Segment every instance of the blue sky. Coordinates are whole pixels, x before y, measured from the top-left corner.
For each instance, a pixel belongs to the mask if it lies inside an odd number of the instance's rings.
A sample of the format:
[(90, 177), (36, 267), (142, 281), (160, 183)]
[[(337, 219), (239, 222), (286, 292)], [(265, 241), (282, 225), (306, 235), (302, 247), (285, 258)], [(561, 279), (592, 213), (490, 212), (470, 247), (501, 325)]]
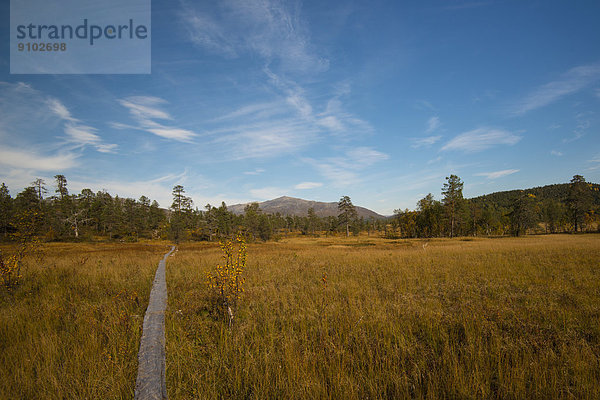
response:
[(445, 177), (454, 172), (463, 179), (465, 197), (498, 191), (567, 182), (575, 174), (582, 174), (588, 181), (600, 182), (600, 2), (596, 1), (302, 1), (152, 1), (152, 73), (148, 75), (10, 75), (9, 70), (9, 1), (2, 0), (0, 14), (0, 181), (6, 182), (13, 196), (38, 177), (44, 178), (53, 192), (54, 174), (65, 174), (73, 193), (87, 187), (133, 198), (146, 195), (168, 208), (173, 185), (183, 184), (196, 206), (266, 200), (283, 195), (333, 202), (348, 194), (354, 203), (388, 215), (398, 208), (414, 209), (417, 201), (431, 191), (438, 200)]

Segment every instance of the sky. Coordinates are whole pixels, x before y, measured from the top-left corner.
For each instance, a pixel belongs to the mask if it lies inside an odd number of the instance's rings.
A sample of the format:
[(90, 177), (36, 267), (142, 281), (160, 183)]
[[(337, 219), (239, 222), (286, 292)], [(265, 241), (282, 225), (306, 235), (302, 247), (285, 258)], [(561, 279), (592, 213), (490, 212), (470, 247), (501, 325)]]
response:
[(333, 202), (348, 194), (354, 203), (388, 216), (396, 209), (415, 209), (417, 201), (431, 192), (438, 200), (445, 177), (456, 173), (463, 181), (465, 198), (493, 192), (568, 182), (577, 173), (591, 182), (600, 183), (600, 1), (314, 1), (236, 0), (203, 1), (152, 0), (151, 74), (111, 75), (10, 75), (9, 45), (9, 0), (0, 0), (0, 182), (6, 182), (13, 197), (37, 178), (44, 178), (52, 195), (55, 174), (65, 174), (71, 194), (87, 188), (133, 198), (144, 195), (169, 208), (173, 186), (181, 183), (197, 207), (268, 200), (282, 195)]

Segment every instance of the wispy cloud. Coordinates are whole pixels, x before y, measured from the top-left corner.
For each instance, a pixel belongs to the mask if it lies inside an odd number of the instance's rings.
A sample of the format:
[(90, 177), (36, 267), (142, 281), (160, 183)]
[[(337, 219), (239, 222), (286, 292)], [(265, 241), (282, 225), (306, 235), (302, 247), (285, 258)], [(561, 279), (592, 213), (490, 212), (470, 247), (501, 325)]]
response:
[(272, 199), (286, 195), (287, 190), (283, 188), (273, 187), (265, 187), (263, 188), (251, 189), (250, 194), (253, 198), (263, 200)]
[(95, 147), (97, 151), (104, 153), (114, 153), (119, 145), (104, 143), (101, 137), (95, 133), (97, 129), (93, 127), (86, 125), (80, 120), (72, 116), (70, 110), (58, 99), (51, 97), (47, 97), (46, 102), (50, 112), (64, 122), (64, 132), (67, 136), (68, 142), (74, 144), (79, 147), (90, 146)]
[(119, 100), (120, 104), (129, 109), (130, 113), (138, 120), (150, 120), (155, 119), (172, 120), (171, 116), (166, 112), (160, 109), (159, 107), (167, 103), (167, 101), (158, 97), (148, 96), (133, 96), (125, 99)]
[(365, 168), (370, 166), (378, 162), (389, 159), (389, 155), (381, 152), (369, 147), (358, 147), (346, 151), (347, 161), (352, 163), (355, 168)]
[(436, 111), (436, 108), (430, 101), (426, 100), (417, 100), (415, 103), (415, 108), (419, 110), (428, 111)]
[(323, 185), (322, 183), (318, 182), (303, 182), (294, 186), (295, 189), (302, 190), (314, 189), (315, 188), (322, 187)]
[(369, 123), (357, 117), (343, 108), (342, 97), (348, 96), (351, 92), (350, 83), (345, 81), (343, 85), (339, 85), (334, 89), (333, 94), (327, 101), (324, 108), (320, 107), (319, 111), (314, 110), (318, 108), (313, 105), (307, 97), (305, 89), (292, 80), (286, 78), (273, 72), (270, 68), (266, 67), (263, 70), (273, 87), (277, 88), (283, 95), (287, 104), (292, 107), (298, 117), (305, 122), (322, 130), (324, 128), (327, 133), (346, 137), (359, 136), (361, 137), (367, 134), (371, 134), (373, 130)]
[(258, 175), (264, 172), (265, 172), (265, 170), (261, 168), (256, 168), (255, 170), (251, 171), (245, 171), (244, 174), (247, 175)]
[(190, 41), (199, 47), (230, 58), (239, 57), (245, 54), (255, 54), (263, 58), (267, 64), (276, 62), (287, 70), (320, 71), (327, 69), (329, 63), (325, 58), (318, 56), (311, 42), (309, 33), (300, 15), (300, 4), (295, 2), (281, 2), (273, 0), (222, 0), (210, 12), (200, 4), (186, 4), (180, 16)]
[(433, 116), (427, 121), (426, 126), (425, 135), (429, 135), (425, 137), (410, 138), (411, 143), (412, 141), (411, 147), (414, 148), (428, 147), (438, 142), (442, 137), (441, 135), (433, 135), (432, 133), (436, 131), (441, 125), (441, 122), (438, 116)]
[(575, 115), (576, 125), (572, 132), (572, 135), (563, 139), (563, 143), (569, 143), (580, 139), (586, 135), (589, 128), (590, 128), (591, 124), (589, 117), (592, 113), (579, 113)]
[(77, 164), (75, 155), (71, 153), (49, 156), (42, 155), (36, 152), (19, 149), (4, 147), (0, 148), (0, 165), (16, 168), (40, 171), (63, 171), (75, 167)]
[(239, 107), (230, 112), (209, 121), (218, 127), (203, 132), (203, 135), (216, 137), (211, 142), (219, 149), (226, 148), (232, 150), (220, 156), (235, 159), (273, 157), (296, 152), (322, 140), (330, 135), (347, 141), (355, 138), (361, 138), (373, 132), (373, 128), (367, 123), (344, 109), (341, 98), (349, 94), (350, 86), (347, 82), (340, 88), (335, 89), (332, 96), (325, 103), (313, 104), (305, 90), (294, 81), (274, 72), (266, 66), (263, 70), (271, 87), (275, 89), (278, 101), (263, 101)]
[(432, 135), (434, 136), (430, 136), (422, 138), (415, 138), (411, 139), (412, 142), (411, 147), (416, 148), (418, 148), (430, 146), (438, 142), (442, 137), (441, 135)]
[(295, 152), (316, 142), (318, 138), (318, 130), (314, 127), (299, 121), (289, 119), (261, 123), (249, 126), (238, 126), (225, 129), (222, 135), (214, 139), (212, 143), (216, 144), (222, 156), (232, 159), (259, 158), (265, 158), (276, 157)]
[(325, 128), (331, 133), (343, 136), (364, 136), (372, 133), (373, 129), (369, 123), (345, 111), (339, 96), (335, 96), (327, 102), (325, 110), (315, 116), (317, 124)]
[(425, 132), (427, 134), (429, 134), (433, 132), (440, 127), (441, 123), (439, 117), (435, 116), (429, 119), (427, 123), (427, 128)]
[(441, 161), (443, 157), (439, 156), (433, 159), (431, 159), (427, 161), (427, 165), (429, 165), (437, 163)]
[(46, 102), (51, 112), (52, 112), (60, 118), (66, 121), (79, 122), (74, 118), (73, 118), (70, 112), (58, 99), (52, 98), (48, 98)]
[(442, 147), (442, 151), (457, 150), (470, 153), (482, 151), (500, 145), (514, 145), (520, 141), (521, 137), (505, 130), (486, 128), (478, 128), (458, 135), (452, 139)]
[(590, 171), (595, 171), (599, 169), (600, 169), (600, 153), (595, 156), (591, 159), (587, 161), (592, 164), (587, 170)]
[(333, 183), (333, 185), (341, 187), (357, 183), (361, 181), (361, 172), (374, 164), (389, 158), (390, 157), (386, 154), (369, 147), (358, 147), (346, 151), (343, 156), (326, 158), (322, 160), (317, 160), (308, 158), (304, 160), (311, 165), (324, 177)]
[(231, 36), (221, 24), (210, 16), (203, 14), (192, 9), (189, 5), (182, 13), (181, 17), (183, 21), (191, 42), (210, 51), (221, 54), (227, 57), (237, 57), (237, 49), (238, 45), (235, 42), (235, 38)]
[(503, 177), (514, 174), (520, 171), (519, 169), (506, 169), (508, 170), (503, 170), (491, 172), (476, 173), (475, 176), (483, 176), (491, 180), (497, 179)]
[(280, 102), (262, 102), (258, 103), (245, 105), (224, 115), (216, 117), (208, 121), (210, 123), (223, 123), (242, 119), (246, 121), (258, 120), (272, 117), (287, 112), (287, 107), (282, 107)]
[[(57, 98), (46, 94), (34, 88), (30, 85), (22, 83), (11, 83), (1, 82), (0, 87), (0, 128), (12, 136), (13, 142), (20, 141), (20, 146), (27, 146), (23, 141), (27, 138), (34, 138), (41, 132), (46, 132), (46, 142), (51, 136), (47, 134), (51, 132), (65, 141), (65, 143), (46, 143), (46, 148), (61, 149), (62, 153), (60, 156), (50, 156), (41, 154), (42, 158), (47, 157), (56, 160), (68, 158), (74, 160), (76, 155), (69, 155), (69, 151), (91, 147), (102, 153), (113, 153), (118, 148), (116, 144), (107, 143), (96, 133), (97, 129), (88, 125), (80, 119), (76, 118), (64, 103)], [(38, 148), (40, 143), (36, 141), (33, 145)], [(31, 152), (30, 147), (25, 152)]]
[[(170, 126), (158, 122), (155, 120), (174, 120), (166, 111), (160, 108), (168, 102), (158, 97), (148, 96), (134, 96), (119, 100), (120, 104), (129, 110), (131, 116), (137, 123), (136, 128), (167, 139), (183, 142), (192, 142), (193, 138), (198, 135), (194, 132), (186, 129)], [(128, 128), (128, 125), (113, 122), (112, 126), (116, 128)]]
[(80, 146), (90, 145), (95, 147), (98, 152), (107, 153), (114, 153), (119, 145), (103, 143), (102, 139), (96, 133), (97, 129), (89, 126), (68, 122), (65, 126), (64, 130), (67, 135), (69, 141)]
[(514, 106), (512, 112), (516, 115), (524, 114), (528, 112), (548, 105), (566, 96), (579, 91), (589, 86), (600, 79), (600, 63), (580, 66), (573, 68), (565, 73), (557, 80), (544, 84), (525, 97)]
[(559, 151), (552, 150), (550, 153), (551, 155), (561, 157), (559, 156), (563, 156), (563, 153)]

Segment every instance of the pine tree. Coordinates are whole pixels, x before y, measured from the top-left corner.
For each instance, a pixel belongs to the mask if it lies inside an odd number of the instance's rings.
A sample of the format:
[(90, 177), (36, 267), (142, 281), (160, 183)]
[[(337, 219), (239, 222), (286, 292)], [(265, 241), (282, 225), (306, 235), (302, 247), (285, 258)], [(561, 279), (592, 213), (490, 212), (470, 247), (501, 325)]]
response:
[(173, 189), (172, 193), (173, 197), (173, 202), (171, 206), (173, 213), (171, 217), (171, 231), (177, 244), (180, 239), (182, 231), (187, 227), (187, 218), (189, 213), (191, 213), (193, 203), (190, 197), (185, 196), (185, 191), (182, 185), (176, 185)]
[(528, 229), (534, 227), (536, 223), (536, 197), (532, 194), (522, 194), (515, 199), (513, 203), (513, 209), (509, 215), (511, 221), (512, 231), (515, 236), (519, 236), (526, 233)]
[(13, 200), (10, 195), (8, 187), (3, 182), (0, 187), (0, 229), (5, 237), (8, 232), (13, 216), (12, 217), (13, 205)]
[(349, 227), (351, 223), (357, 219), (357, 214), (355, 206), (353, 205), (349, 196), (343, 196), (338, 203), (338, 209), (340, 213), (338, 216), (338, 218), (341, 224), (345, 225), (346, 229), (346, 234), (349, 238)]
[(456, 224), (459, 219), (459, 215), (463, 200), (463, 196), (462, 191), (463, 187), (463, 183), (458, 176), (452, 174), (448, 177), (446, 177), (447, 182), (442, 186), (443, 203), (446, 208), (450, 223), (450, 237), (454, 237), (456, 232)]
[(586, 213), (590, 211), (592, 203), (592, 194), (590, 188), (582, 175), (574, 175), (570, 182), (569, 194), (567, 201), (569, 208), (572, 223), (574, 227), (574, 231), (582, 230), (585, 219)]

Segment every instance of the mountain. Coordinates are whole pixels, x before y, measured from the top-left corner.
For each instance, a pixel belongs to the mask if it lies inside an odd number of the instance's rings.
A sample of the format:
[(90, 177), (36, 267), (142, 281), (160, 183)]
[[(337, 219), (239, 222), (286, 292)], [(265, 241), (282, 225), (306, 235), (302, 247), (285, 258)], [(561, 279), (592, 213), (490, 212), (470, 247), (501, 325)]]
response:
[[(339, 214), (337, 202), (323, 202), (311, 201), (292, 197), (284, 196), (274, 199), (258, 203), (261, 210), (265, 213), (271, 214), (280, 213), (281, 215), (306, 216), (308, 212), (309, 208), (313, 208), (317, 216), (321, 217), (336, 216)], [(356, 210), (359, 217), (378, 219), (385, 218), (385, 217), (373, 211), (356, 205)], [(227, 206), (228, 210), (236, 214), (243, 214), (245, 208), (249, 203)]]

